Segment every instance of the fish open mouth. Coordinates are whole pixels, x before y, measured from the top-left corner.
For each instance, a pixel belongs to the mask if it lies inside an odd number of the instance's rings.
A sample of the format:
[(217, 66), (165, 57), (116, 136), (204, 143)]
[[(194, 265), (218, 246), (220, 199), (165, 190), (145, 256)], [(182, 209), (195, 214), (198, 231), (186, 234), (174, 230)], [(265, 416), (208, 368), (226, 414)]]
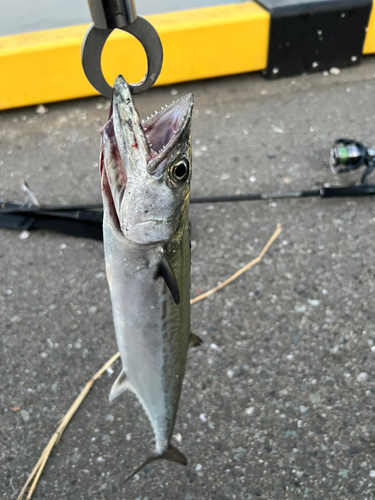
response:
[[(141, 126), (144, 132), (151, 154), (148, 163), (159, 163), (167, 153), (174, 145), (177, 141), (179, 137), (185, 130), (191, 115), (190, 111), (192, 106), (192, 95), (189, 94), (174, 102), (170, 105), (163, 108), (150, 117), (142, 121)], [(154, 162), (156, 158), (158, 161)]]
[[(109, 120), (113, 119), (116, 138), (120, 147), (121, 157), (126, 153), (129, 157), (136, 147), (146, 161), (148, 165), (152, 163), (154, 168), (148, 170), (154, 170), (155, 166), (174, 145), (189, 125), (191, 119), (193, 103), (193, 96), (189, 94), (168, 105), (141, 122), (132, 98), (129, 87), (122, 76), (117, 76), (114, 86), (113, 102)], [(126, 168), (126, 158), (122, 158)]]
[(115, 79), (113, 98), (108, 121), (102, 130), (102, 143), (100, 163), (100, 171), (102, 179), (102, 189), (111, 217), (114, 221), (116, 226), (120, 228), (120, 213), (121, 203), (129, 177), (133, 175), (157, 175), (163, 172), (166, 159), (184, 133), (190, 130), (190, 124), (193, 106), (193, 96), (189, 94), (175, 101), (141, 122), (128, 85), (121, 75)]

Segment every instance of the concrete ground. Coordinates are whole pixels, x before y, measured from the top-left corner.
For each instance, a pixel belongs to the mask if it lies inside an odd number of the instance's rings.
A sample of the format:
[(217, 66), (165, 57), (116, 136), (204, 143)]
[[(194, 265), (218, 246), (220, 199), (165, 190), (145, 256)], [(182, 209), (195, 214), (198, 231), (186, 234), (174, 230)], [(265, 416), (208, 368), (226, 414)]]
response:
[[(107, 395), (119, 369), (119, 362), (99, 380), (72, 421), (49, 460), (33, 499), (148, 499), (238, 499), (374, 499), (375, 491), (374, 357), (375, 353), (375, 212), (372, 198), (284, 200), (192, 206), (192, 297), (213, 286), (257, 255), (280, 221), (284, 231), (261, 263), (221, 292), (192, 307), (192, 329), (204, 339), (204, 345), (190, 353), (175, 434), (190, 462), (186, 468), (166, 462), (154, 463), (123, 488), (120, 481), (150, 453), (153, 437), (146, 415), (130, 392), (110, 404)], [(48, 232), (33, 232), (23, 240), (18, 232), (0, 231), (0, 310), (1, 332), (0, 397), (0, 497), (14, 500), (58, 423), (82, 387), (116, 349), (107, 285), (104, 272), (102, 243)], [(327, 182), (349, 184), (358, 178), (358, 173), (334, 178), (328, 167), (328, 149), (337, 136), (353, 137), (369, 145), (375, 142), (375, 60), (367, 59), (359, 67), (341, 71), (339, 76), (317, 74), (270, 82), (255, 74), (155, 89), (135, 99), (143, 116), (187, 92), (195, 93), (193, 196), (313, 188)], [(0, 114), (1, 199), (23, 199), (18, 180), (25, 178), (42, 203), (100, 202), (98, 164), (99, 132), (109, 110), (103, 97), (48, 105), (48, 112), (39, 115), (33, 107)]]

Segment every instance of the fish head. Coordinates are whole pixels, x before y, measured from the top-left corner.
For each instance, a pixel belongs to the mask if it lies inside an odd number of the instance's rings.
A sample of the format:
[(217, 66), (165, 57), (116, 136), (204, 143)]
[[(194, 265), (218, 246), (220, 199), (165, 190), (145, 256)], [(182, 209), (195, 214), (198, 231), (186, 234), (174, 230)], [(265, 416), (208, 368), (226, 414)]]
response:
[(102, 131), (100, 167), (104, 208), (109, 216), (107, 220), (114, 230), (129, 241), (138, 244), (161, 244), (170, 241), (182, 226), (187, 216), (190, 191), (191, 169), (191, 122), (194, 97), (190, 94), (176, 101), (141, 123), (138, 113), (135, 107), (129, 87), (123, 77), (118, 76), (114, 85), (113, 98), (108, 121)]

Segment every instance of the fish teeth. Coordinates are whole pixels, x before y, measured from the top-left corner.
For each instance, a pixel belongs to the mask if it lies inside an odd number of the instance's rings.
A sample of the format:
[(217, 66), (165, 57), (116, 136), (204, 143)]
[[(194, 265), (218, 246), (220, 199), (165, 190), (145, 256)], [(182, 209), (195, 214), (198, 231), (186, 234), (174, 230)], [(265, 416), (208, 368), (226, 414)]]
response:
[[(143, 123), (147, 120), (149, 120), (156, 116), (159, 112), (164, 110), (168, 108), (171, 105), (166, 104), (163, 106), (162, 104), (160, 111), (155, 110), (155, 113), (152, 114), (145, 119), (142, 119), (142, 123)], [(171, 103), (174, 104), (179, 101), (181, 100), (179, 99), (171, 101), (173, 102)], [(146, 128), (145, 130), (147, 130)]]

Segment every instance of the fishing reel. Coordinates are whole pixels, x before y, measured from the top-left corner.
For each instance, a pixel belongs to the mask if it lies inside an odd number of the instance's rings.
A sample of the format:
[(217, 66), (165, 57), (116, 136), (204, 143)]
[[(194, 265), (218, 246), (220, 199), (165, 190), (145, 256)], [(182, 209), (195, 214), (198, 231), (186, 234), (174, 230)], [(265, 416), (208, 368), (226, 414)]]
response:
[(361, 142), (352, 140), (350, 139), (342, 138), (336, 140), (330, 150), (329, 161), (332, 172), (336, 174), (351, 172), (365, 165), (365, 170), (360, 181), (362, 185), (367, 184), (367, 177), (375, 170), (375, 147), (366, 148)]

